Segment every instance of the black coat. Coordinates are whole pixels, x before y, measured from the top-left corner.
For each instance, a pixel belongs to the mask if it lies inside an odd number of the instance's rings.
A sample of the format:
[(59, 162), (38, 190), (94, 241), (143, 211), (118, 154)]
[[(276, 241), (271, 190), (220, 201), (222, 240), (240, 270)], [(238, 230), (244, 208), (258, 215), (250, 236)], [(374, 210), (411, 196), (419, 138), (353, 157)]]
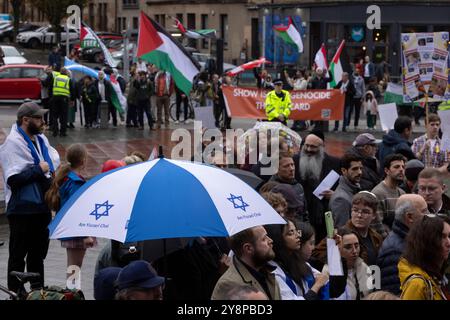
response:
[[(111, 103), (111, 99), (113, 90), (113, 88), (110, 82), (105, 79), (104, 81), (105, 87), (105, 97), (108, 102)], [(99, 79), (95, 80), (95, 87), (98, 93), (99, 99), (98, 98), (98, 103), (100, 103), (102, 99), (98, 88), (99, 80), (97, 80)]]
[[(353, 83), (349, 80), (345, 93), (345, 106), (351, 106), (353, 102), (353, 98), (356, 92), (356, 90)], [(342, 86), (342, 81), (343, 80), (339, 81), (335, 88), (336, 89), (340, 89)]]
[(397, 295), (401, 294), (400, 287), (400, 282), (398, 274), (398, 263), (405, 247), (405, 238), (409, 230), (407, 226), (398, 220), (394, 220), (392, 230), (384, 241), (378, 255), (377, 264), (381, 270), (381, 289), (391, 292)]
[[(309, 215), (309, 220), (316, 230), (316, 242), (318, 243), (326, 234), (324, 218), (324, 214), (329, 208), (329, 201), (324, 198), (320, 201), (313, 193), (313, 192), (317, 186), (308, 181), (302, 180), (300, 174), (299, 167), (300, 153), (293, 156), (295, 167), (295, 179), (303, 186)], [(340, 173), (340, 160), (337, 158), (329, 155), (325, 153), (323, 161), (321, 173), (319, 181), (322, 181), (328, 174), (332, 170)], [(336, 189), (338, 182), (332, 188)]]

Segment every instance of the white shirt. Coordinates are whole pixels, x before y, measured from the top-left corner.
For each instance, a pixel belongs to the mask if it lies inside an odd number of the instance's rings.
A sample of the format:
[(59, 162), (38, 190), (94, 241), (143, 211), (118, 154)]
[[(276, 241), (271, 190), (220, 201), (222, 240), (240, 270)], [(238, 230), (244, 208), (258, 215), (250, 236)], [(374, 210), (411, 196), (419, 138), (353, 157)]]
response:
[(370, 77), (369, 64), (370, 63), (366, 63), (364, 67), (364, 77)]
[(106, 100), (105, 93), (105, 87), (104, 80), (99, 80), (98, 84), (98, 88), (100, 96), (101, 96), (102, 100)]

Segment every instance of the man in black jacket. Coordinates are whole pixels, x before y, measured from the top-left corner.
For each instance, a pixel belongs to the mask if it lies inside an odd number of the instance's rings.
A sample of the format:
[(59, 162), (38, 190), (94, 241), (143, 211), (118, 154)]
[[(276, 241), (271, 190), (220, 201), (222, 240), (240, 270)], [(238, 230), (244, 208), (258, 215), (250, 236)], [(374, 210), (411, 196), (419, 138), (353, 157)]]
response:
[(44, 127), (44, 121), (43, 116), (47, 111), (31, 101), (20, 105), (17, 114), (17, 123), (13, 125), (12, 129), (5, 142), (0, 148), (0, 160), (4, 175), (5, 188), (6, 212), (10, 229), (8, 269), (8, 288), (16, 292), (21, 285), (17, 278), (9, 275), (11, 271), (23, 272), (26, 264), (27, 272), (38, 272), (41, 276), (39, 282), (30, 284), (33, 289), (44, 286), (44, 260), (47, 254), (49, 242), (47, 226), (51, 220), (51, 213), (44, 199), (45, 193), (51, 185), (52, 177), (59, 163), (59, 157), (55, 149), (50, 146), (46, 137), (42, 134)]
[[(319, 67), (315, 70), (316, 76), (312, 79), (311, 84), (311, 89), (321, 90), (325, 90), (327, 89), (328, 83), (332, 82), (333, 78), (331, 73), (332, 72), (328, 71), (329, 77), (326, 77), (327, 71)], [(314, 123), (314, 128), (318, 130), (324, 131), (328, 131), (328, 121), (311, 121), (311, 123)]]
[(405, 240), (411, 226), (417, 221), (421, 220), (428, 211), (426, 202), (421, 196), (413, 194), (404, 194), (398, 198), (395, 211), (395, 219), (392, 228), (392, 230), (384, 241), (378, 255), (377, 264), (381, 270), (381, 289), (391, 292), (396, 295), (400, 295), (400, 283), (397, 266), (401, 256), (404, 252)]
[[(356, 92), (356, 90), (352, 82), (349, 78), (349, 74), (345, 71), (342, 75), (342, 80), (336, 85), (335, 89), (340, 89), (341, 93), (345, 94), (344, 113), (344, 118), (342, 130), (344, 132), (346, 131), (346, 127), (349, 126), (352, 110), (353, 98)], [(335, 121), (334, 131), (338, 131), (339, 125), (339, 121)]]

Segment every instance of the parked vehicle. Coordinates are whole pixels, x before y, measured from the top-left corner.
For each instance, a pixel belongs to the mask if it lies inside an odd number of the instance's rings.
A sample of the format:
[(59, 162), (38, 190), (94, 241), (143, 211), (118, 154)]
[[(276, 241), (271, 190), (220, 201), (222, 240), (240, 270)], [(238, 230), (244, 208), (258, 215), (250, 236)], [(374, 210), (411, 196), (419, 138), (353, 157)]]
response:
[(38, 101), (40, 100), (41, 86), (40, 78), (45, 71), (46, 66), (42, 65), (26, 64), (13, 64), (0, 67), (0, 101), (17, 102), (23, 102), (23, 100), (27, 98)]
[[(104, 59), (104, 55), (102, 49), (99, 47), (89, 47), (81, 48), (80, 49), (78, 45), (74, 47), (78, 47), (80, 51), (80, 59), (85, 60), (92, 62), (98, 63), (102, 63)], [(117, 37), (117, 36), (104, 35), (100, 35), (99, 37), (105, 45), (107, 48), (111, 48), (111, 44), (112, 44), (117, 47), (117, 41), (121, 42), (122, 40), (122, 36)]]
[[(11, 25), (6, 28), (2, 29), (0, 27), (0, 42), (12, 42), (13, 38), (13, 25)], [(24, 32), (37, 30), (40, 26), (28, 23), (23, 24), (19, 25), (18, 34)]]
[(15, 47), (11, 46), (7, 46), (1, 45), (0, 47), (5, 55), (3, 59), (5, 64), (5, 65), (12, 64), (26, 64), (28, 60), (23, 57), (24, 53), (19, 52)]
[[(56, 44), (56, 31), (54, 27), (50, 26), (45, 26), (33, 31), (23, 32), (17, 35), (16, 39), (19, 44), (32, 48), (37, 48), (43, 44), (41, 43), (50, 44)], [(79, 39), (79, 32), (75, 29), (69, 29), (69, 43), (76, 43)], [(61, 35), (61, 45), (64, 46), (66, 42), (66, 32), (62, 30)]]
[[(192, 53), (193, 58), (197, 60), (201, 67), (201, 71), (205, 71), (205, 68), (208, 61), (212, 59), (215, 60), (215, 58), (209, 54), (203, 53), (196, 52)], [(223, 63), (223, 70), (224, 72), (232, 69), (237, 67), (235, 65), (227, 63)]]

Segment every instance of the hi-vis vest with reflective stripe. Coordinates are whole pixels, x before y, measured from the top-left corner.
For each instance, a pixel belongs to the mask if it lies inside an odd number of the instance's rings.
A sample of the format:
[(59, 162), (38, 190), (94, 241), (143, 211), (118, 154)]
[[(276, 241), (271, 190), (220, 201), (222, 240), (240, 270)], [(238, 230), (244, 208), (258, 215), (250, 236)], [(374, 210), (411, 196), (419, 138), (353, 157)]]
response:
[(56, 96), (63, 96), (70, 97), (70, 79), (67, 75), (58, 74), (54, 76), (53, 85), (53, 95)]

